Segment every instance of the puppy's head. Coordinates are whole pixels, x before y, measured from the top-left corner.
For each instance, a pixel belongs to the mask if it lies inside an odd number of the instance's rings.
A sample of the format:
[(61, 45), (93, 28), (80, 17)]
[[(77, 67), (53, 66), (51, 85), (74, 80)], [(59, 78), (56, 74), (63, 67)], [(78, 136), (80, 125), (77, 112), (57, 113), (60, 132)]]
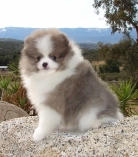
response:
[[(57, 70), (65, 68), (65, 63), (67, 59), (71, 54), (70, 50), (69, 41), (67, 37), (62, 33), (56, 29), (50, 29), (46, 30), (37, 30), (32, 33), (29, 37), (27, 37), (24, 43), (24, 47), (22, 51), (22, 55), (20, 65), (21, 70), (23, 67), (33, 72), (37, 72), (41, 70), (50, 71)], [(23, 64), (24, 60), (26, 62)]]

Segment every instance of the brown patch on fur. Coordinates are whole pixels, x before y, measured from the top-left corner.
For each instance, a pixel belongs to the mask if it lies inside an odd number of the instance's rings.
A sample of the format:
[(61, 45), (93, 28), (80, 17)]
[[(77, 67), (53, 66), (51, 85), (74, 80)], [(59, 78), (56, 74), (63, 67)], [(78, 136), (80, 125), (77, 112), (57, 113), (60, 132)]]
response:
[(56, 56), (56, 62), (60, 63), (58, 64), (60, 65), (58, 71), (59, 69), (62, 70), (66, 68), (67, 60), (68, 60), (73, 56), (73, 52), (71, 51), (71, 47), (70, 47), (68, 38), (63, 34), (61, 33), (62, 34), (58, 34), (51, 36), (52, 44), (53, 42), (54, 49), (49, 55), (50, 59), (52, 56)]
[(26, 74), (30, 74), (30, 72), (38, 72), (38, 69), (36, 65), (37, 63), (37, 57), (42, 56), (37, 50), (34, 46), (33, 43), (30, 43), (30, 45), (27, 44), (26, 46), (26, 43), (24, 43), (24, 49), (23, 47), (20, 61), (19, 66), (20, 69), (24, 69), (26, 70)]
[(39, 38), (46, 36), (46, 35), (57, 36), (62, 33), (57, 29), (53, 28), (54, 29), (42, 29), (31, 32), (33, 33), (25, 39), (25, 44), (29, 44), (30, 46), (30, 42), (34, 41)]

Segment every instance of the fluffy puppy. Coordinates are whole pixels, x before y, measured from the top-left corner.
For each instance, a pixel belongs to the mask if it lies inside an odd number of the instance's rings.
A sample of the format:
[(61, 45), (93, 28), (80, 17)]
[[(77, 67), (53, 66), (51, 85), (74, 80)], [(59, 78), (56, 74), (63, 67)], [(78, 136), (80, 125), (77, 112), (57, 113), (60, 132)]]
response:
[(68, 130), (72, 130), (77, 129), (83, 131), (93, 128), (97, 128), (104, 124), (113, 122), (123, 118), (123, 116), (120, 112), (118, 108), (119, 101), (115, 95), (108, 88), (98, 77), (95, 72), (92, 66), (88, 61), (84, 59), (79, 48), (72, 41), (68, 39), (66, 35), (56, 29), (49, 29), (45, 30), (36, 30), (29, 36), (25, 40), (19, 65), (22, 80), (23, 84), (27, 91), (28, 97), (38, 112), (39, 120), (39, 124), (35, 131), (33, 136), (35, 141), (40, 141), (50, 134), (56, 129), (63, 128)]

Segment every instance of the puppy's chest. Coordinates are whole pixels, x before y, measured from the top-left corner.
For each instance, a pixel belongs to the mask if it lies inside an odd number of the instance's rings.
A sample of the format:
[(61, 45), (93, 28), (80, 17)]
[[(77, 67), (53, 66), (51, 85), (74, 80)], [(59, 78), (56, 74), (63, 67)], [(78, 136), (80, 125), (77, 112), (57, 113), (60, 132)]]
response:
[(74, 74), (71, 70), (71, 72), (65, 71), (61, 71), (63, 72), (56, 73), (52, 75), (48, 75), (48, 76), (43, 74), (43, 73), (31, 75), (30, 77), (26, 77), (24, 78), (24, 82), (28, 92), (28, 95), (33, 104), (39, 104), (45, 101), (46, 101), (47, 97), (47, 94), (52, 91), (55, 90), (55, 89), (57, 86), (58, 85), (67, 78)]
[(55, 89), (53, 88), (55, 88), (57, 84), (53, 82), (53, 80), (49, 78), (46, 78), (40, 79), (36, 77), (32, 77), (28, 78), (25, 82), (27, 89), (29, 93), (29, 95), (36, 97), (41, 96), (44, 94), (46, 95), (47, 93), (53, 90)]

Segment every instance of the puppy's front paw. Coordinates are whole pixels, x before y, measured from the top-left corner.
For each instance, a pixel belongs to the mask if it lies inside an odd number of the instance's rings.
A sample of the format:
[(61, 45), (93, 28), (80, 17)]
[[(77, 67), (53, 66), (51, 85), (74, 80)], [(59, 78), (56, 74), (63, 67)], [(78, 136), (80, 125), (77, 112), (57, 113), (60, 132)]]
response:
[(39, 142), (43, 140), (46, 136), (46, 135), (43, 130), (43, 129), (39, 127), (37, 128), (36, 128), (34, 133), (33, 136), (35, 142)]

